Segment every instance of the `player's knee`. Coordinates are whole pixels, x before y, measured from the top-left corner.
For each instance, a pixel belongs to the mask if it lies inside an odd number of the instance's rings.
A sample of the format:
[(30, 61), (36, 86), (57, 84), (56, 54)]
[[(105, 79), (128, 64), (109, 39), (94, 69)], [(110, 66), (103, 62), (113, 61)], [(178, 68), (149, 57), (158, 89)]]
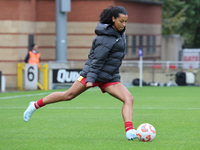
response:
[(73, 99), (75, 97), (73, 93), (70, 93), (66, 92), (63, 97), (64, 102), (65, 101), (68, 101)]
[(128, 94), (127, 101), (128, 103), (132, 105), (134, 102), (133, 96), (130, 94), (129, 96)]
[(134, 103), (134, 99), (132, 95), (131, 94), (130, 99), (131, 103), (133, 104)]

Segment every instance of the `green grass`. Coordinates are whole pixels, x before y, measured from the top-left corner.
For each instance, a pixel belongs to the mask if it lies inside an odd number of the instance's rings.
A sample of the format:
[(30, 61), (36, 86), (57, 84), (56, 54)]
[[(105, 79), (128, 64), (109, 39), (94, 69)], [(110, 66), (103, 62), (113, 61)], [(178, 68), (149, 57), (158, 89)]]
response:
[(157, 134), (155, 138), (152, 142), (141, 142), (136, 139), (133, 141), (126, 140), (123, 119), (121, 113), (122, 102), (106, 94), (102, 94), (98, 89), (88, 91), (82, 94), (73, 100), (68, 102), (62, 102), (48, 105), (36, 111), (29, 122), (24, 122), (22, 118), (23, 113), (28, 105), (29, 101), (36, 101), (54, 91), (34, 91), (22, 92), (4, 93), (0, 94), (0, 149), (3, 150), (61, 150), (130, 150), (136, 149), (149, 150), (198, 150), (200, 147), (200, 89), (199, 87), (145, 87), (141, 88), (137, 87), (128, 88), (134, 97), (133, 118), (133, 123), (136, 129), (141, 123), (150, 123), (155, 127)]

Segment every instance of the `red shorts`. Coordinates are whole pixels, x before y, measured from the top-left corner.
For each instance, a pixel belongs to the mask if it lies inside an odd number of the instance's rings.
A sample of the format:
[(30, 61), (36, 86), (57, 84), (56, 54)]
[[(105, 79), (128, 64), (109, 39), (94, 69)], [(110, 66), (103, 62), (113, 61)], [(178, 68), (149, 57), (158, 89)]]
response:
[[(107, 82), (109, 83), (98, 82), (94, 81), (96, 82), (93, 84), (93, 88), (94, 87), (98, 86), (101, 90), (104, 94), (105, 93), (104, 89), (109, 86), (114, 85), (118, 83), (122, 83), (120, 82)], [(80, 78), (76, 79), (83, 84), (86, 85), (86, 78), (81, 76), (78, 77)]]

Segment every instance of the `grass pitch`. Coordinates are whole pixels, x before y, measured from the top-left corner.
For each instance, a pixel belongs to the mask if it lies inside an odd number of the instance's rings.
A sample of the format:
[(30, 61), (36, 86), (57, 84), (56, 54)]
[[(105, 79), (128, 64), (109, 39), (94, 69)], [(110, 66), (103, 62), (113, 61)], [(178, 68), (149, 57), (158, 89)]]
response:
[(85, 92), (73, 100), (68, 102), (62, 102), (48, 105), (36, 111), (28, 122), (24, 122), (22, 116), (30, 101), (35, 101), (40, 99), (54, 91), (32, 91), (24, 92), (2, 93), (0, 95), (0, 150), (7, 150), (79, 150), (131, 150), (135, 149), (150, 150), (198, 150), (200, 147), (200, 142), (199, 138), (200, 132), (200, 87), (145, 87), (141, 88), (137, 87), (130, 87), (129, 90), (132, 94), (134, 98), (133, 117), (133, 124), (136, 129), (141, 123), (150, 123), (155, 127), (157, 134), (155, 138), (152, 142), (141, 142), (136, 139), (132, 141), (126, 140), (123, 119), (121, 113), (122, 102), (119, 101), (107, 94), (102, 94), (98, 87)]

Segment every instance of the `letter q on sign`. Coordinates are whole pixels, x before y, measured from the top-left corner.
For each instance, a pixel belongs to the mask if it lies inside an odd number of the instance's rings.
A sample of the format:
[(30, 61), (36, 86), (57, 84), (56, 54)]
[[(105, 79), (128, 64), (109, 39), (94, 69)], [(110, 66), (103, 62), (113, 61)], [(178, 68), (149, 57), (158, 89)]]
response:
[(64, 83), (65, 82), (66, 70), (64, 69), (60, 69), (57, 74), (57, 81), (61, 83)]
[(59, 83), (71, 83), (75, 82), (80, 75), (80, 71), (78, 70), (71, 70), (62, 69), (58, 70), (58, 71), (56, 75), (56, 81)]

